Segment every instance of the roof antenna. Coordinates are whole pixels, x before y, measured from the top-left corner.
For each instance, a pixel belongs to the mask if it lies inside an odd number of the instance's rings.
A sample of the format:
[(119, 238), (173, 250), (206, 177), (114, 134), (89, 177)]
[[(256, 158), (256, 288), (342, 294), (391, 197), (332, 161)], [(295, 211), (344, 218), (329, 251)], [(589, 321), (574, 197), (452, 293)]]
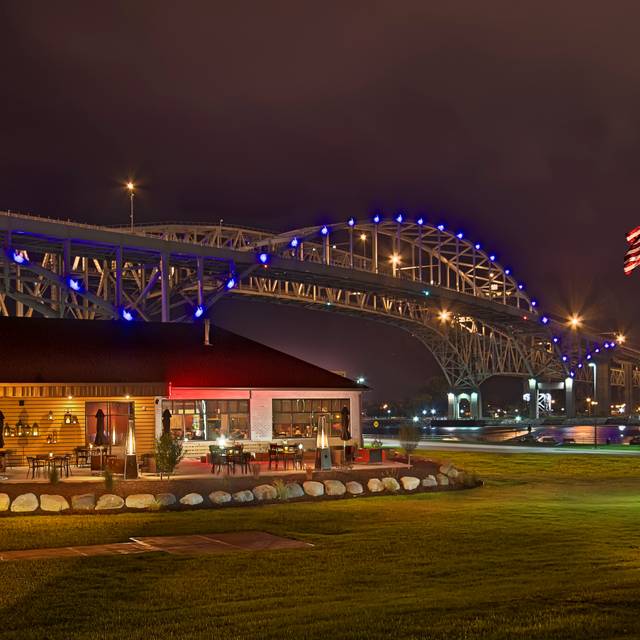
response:
[(209, 344), (210, 346), (210, 318), (209, 320), (208, 318), (204, 320), (204, 344), (208, 346)]

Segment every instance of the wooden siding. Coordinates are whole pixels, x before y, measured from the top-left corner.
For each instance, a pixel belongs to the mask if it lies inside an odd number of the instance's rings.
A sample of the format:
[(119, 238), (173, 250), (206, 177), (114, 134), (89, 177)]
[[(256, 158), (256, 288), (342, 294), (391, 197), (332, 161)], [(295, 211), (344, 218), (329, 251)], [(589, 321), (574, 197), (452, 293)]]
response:
[[(155, 396), (133, 397), (126, 401), (122, 395), (114, 396), (61, 397), (58, 391), (50, 396), (9, 396), (3, 392), (4, 388), (0, 386), (0, 409), (5, 417), (5, 424), (15, 428), (18, 420), (32, 428), (35, 422), (39, 427), (39, 436), (5, 436), (5, 450), (10, 452), (9, 461), (12, 466), (26, 465), (26, 456), (46, 454), (50, 452), (57, 454), (73, 454), (75, 447), (86, 445), (85, 428), (85, 402), (128, 401), (135, 403), (136, 440), (136, 450), (138, 455), (152, 451), (155, 434)], [(64, 424), (64, 416), (67, 411), (78, 417), (78, 424)], [(49, 445), (46, 438), (56, 430), (57, 442)], [(53, 420), (48, 419), (49, 411), (53, 412)], [(68, 385), (58, 387), (68, 389)], [(21, 407), (20, 400), (24, 403)]]

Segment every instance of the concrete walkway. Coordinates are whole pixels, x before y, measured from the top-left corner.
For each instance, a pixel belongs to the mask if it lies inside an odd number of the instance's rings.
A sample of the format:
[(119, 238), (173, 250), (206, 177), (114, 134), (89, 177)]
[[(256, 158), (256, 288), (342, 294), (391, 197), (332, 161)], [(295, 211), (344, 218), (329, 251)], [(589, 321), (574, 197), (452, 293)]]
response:
[(104, 556), (131, 555), (152, 552), (162, 552), (177, 555), (223, 554), (239, 551), (263, 551), (287, 549), (310, 549), (314, 545), (301, 541), (282, 537), (259, 531), (243, 531), (227, 533), (130, 538), (130, 542), (99, 545), (9, 551), (0, 551), (0, 562), (22, 560), (40, 560), (56, 558), (70, 558)]
[[(629, 447), (629, 450), (611, 449), (604, 445), (596, 449), (594, 448), (563, 446), (526, 446), (516, 445), (451, 442), (423, 442), (418, 445), (418, 449), (439, 451), (443, 450), (474, 451), (497, 453), (519, 454), (526, 453), (560, 455), (597, 455), (620, 456), (640, 456), (640, 447), (636, 448)], [(397, 448), (401, 445), (397, 439), (382, 438), (383, 445)], [(365, 441), (369, 440), (365, 436)]]

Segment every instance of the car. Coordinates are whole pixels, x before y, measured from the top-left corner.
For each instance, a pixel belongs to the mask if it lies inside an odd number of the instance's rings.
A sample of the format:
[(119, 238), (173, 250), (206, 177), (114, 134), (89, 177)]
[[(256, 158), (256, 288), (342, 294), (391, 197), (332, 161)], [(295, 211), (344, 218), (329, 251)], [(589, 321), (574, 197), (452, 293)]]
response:
[(538, 439), (538, 443), (540, 444), (551, 445), (557, 445), (558, 441), (552, 436), (543, 436)]
[(635, 435), (637, 436), (633, 436), (629, 441), (629, 445), (640, 445), (640, 435)]

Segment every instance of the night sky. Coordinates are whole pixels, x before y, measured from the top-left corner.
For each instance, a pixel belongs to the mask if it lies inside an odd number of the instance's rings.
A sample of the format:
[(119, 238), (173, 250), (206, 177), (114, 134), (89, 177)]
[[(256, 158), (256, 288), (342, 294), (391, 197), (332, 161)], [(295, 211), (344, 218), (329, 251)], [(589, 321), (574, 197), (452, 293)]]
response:
[[(1, 2), (0, 208), (103, 224), (128, 223), (128, 206), (121, 182), (132, 176), (143, 187), (135, 202), (138, 221), (182, 220), (224, 222), (276, 230), (367, 215), (371, 210), (421, 212), (482, 242), (520, 277), (545, 310), (562, 315), (578, 310), (592, 327), (630, 332), (639, 307), (640, 276), (625, 278), (621, 270), (627, 229), (640, 224), (638, 181), (640, 174), (640, 54), (637, 34), (640, 6), (637, 2), (431, 2), (425, 1), (341, 2), (33, 2), (19, 0)], [(409, 395), (436, 371), (427, 351), (407, 334), (376, 323), (264, 304), (224, 301), (213, 312), (214, 321), (322, 365), (365, 375), (380, 397)]]

